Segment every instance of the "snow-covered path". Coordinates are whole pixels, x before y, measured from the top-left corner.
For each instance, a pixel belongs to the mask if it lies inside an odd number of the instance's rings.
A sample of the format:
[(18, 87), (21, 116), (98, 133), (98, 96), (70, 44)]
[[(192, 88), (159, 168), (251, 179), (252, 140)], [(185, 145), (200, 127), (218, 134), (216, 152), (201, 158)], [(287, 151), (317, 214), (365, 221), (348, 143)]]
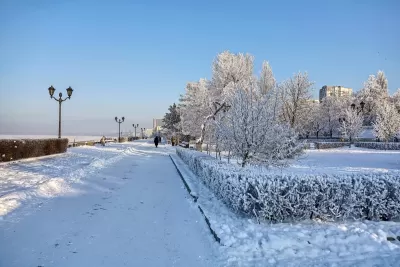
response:
[(113, 145), (103, 148), (73, 148), (64, 156), (41, 160), (0, 166), (0, 210), (2, 214), (0, 225), (0, 266), (58, 266), (218, 266), (217, 246), (209, 233), (206, 225), (195, 205), (191, 203), (174, 166), (168, 156), (168, 149), (162, 146), (157, 149), (144, 143), (132, 145)]

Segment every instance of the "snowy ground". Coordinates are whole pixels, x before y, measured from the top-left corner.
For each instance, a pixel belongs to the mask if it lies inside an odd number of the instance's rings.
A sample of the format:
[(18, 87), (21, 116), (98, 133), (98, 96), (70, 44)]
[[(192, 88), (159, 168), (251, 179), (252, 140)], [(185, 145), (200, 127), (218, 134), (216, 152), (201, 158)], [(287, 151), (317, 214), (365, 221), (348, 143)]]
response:
[(212, 238), (203, 218), (185, 190), (176, 170), (167, 154), (172, 151), (169, 147), (162, 146), (157, 149), (151, 144), (136, 142), (128, 144), (109, 144), (105, 147), (82, 147), (70, 148), (65, 155), (0, 165), (0, 266), (12, 267), (17, 266), (183, 266), (219, 266), (216, 242)]
[[(290, 167), (272, 168), (271, 170), (288, 173), (368, 173), (373, 172), (396, 173), (400, 173), (400, 151), (392, 150), (387, 151), (353, 147), (342, 147), (344, 148), (313, 150), (305, 150), (305, 154), (290, 163)], [(237, 160), (231, 160), (231, 163), (236, 164)], [(221, 159), (227, 162), (227, 158), (226, 156)], [(211, 152), (212, 157), (216, 155)]]
[[(176, 155), (172, 155), (181, 172), (192, 191), (192, 194), (198, 197), (197, 202), (210, 221), (212, 228), (221, 240), (221, 253), (225, 266), (351, 266), (399, 266), (400, 258), (400, 222), (373, 222), (369, 221), (355, 222), (340, 222), (332, 223), (312, 221), (291, 224), (285, 223), (276, 224), (258, 223), (251, 219), (243, 218), (233, 213), (222, 204), (207, 187), (202, 184), (199, 180)], [(331, 156), (330, 161), (334, 160), (332, 153), (326, 152)], [(311, 152), (311, 157), (319, 157)], [(329, 162), (337, 167), (334, 163)]]
[[(38, 160), (25, 160), (15, 163), (0, 164), (0, 266), (231, 266), (397, 266), (400, 261), (400, 222), (360, 222), (332, 223), (309, 221), (293, 224), (260, 224), (232, 213), (194, 176), (175, 154), (171, 146), (162, 146), (157, 149), (150, 143), (136, 142), (123, 144), (109, 144), (105, 147), (82, 147), (70, 148), (67, 153)], [(356, 148), (343, 148), (328, 150), (310, 150), (287, 171), (304, 172), (316, 171), (335, 172), (374, 171), (397, 172), (400, 168), (400, 151), (379, 151)], [(169, 154), (174, 158), (186, 180), (198, 198), (197, 204), (191, 201), (170, 159)], [(221, 239), (221, 246), (216, 244), (196, 205), (201, 206), (216, 233)]]
[(387, 151), (353, 147), (342, 147), (344, 148), (317, 150), (306, 150), (305, 154), (291, 164), (290, 168), (286, 168), (282, 171), (289, 172), (298, 172), (313, 173), (317, 172), (322, 173), (334, 173), (373, 172), (400, 173), (400, 151)]

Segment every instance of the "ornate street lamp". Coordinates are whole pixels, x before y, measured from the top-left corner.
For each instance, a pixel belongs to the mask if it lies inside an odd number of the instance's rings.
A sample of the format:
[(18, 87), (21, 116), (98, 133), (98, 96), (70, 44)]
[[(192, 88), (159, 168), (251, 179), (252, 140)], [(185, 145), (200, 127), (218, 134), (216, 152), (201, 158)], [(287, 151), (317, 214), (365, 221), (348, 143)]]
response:
[(351, 108), (354, 110), (357, 110), (357, 115), (361, 112), (363, 112), (365, 104), (364, 102), (361, 102), (359, 107), (356, 107), (356, 104), (352, 103), (354, 104), (351, 104)]
[(135, 140), (136, 138), (136, 130), (139, 125), (139, 124), (134, 125), (136, 124), (131, 125), (134, 127), (135, 131)]
[(66, 101), (66, 100), (71, 98), (73, 90), (71, 87), (69, 87), (66, 89), (67, 93), (68, 96), (64, 99), (62, 99), (62, 94), (60, 91), (59, 96), (58, 100), (57, 98), (53, 96), (56, 89), (52, 86), (51, 85), (48, 89), (49, 93), (51, 99), (55, 99), (59, 104), (59, 125), (58, 134), (58, 138), (61, 138), (61, 106), (62, 102)]
[(122, 141), (121, 140), (120, 137), (121, 139), (121, 135), (120, 126), (123, 121), (124, 123), (125, 118), (123, 116), (122, 119), (118, 119), (118, 117), (115, 117), (115, 121), (119, 124), (119, 131), (118, 129), (119, 137), (118, 142)]

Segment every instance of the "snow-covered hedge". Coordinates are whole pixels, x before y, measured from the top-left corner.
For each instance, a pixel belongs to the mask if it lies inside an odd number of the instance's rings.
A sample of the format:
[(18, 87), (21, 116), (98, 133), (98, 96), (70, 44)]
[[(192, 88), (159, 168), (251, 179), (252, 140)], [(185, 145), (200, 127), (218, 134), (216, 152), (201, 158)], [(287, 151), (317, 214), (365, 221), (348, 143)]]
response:
[(293, 174), (271, 173), (267, 170), (262, 170), (255, 168), (243, 168), (221, 161), (216, 160), (212, 157), (199, 152), (178, 147), (176, 151), (178, 155), (201, 180), (206, 185), (228, 206), (235, 212), (274, 222), (300, 220), (312, 218), (319, 218), (325, 220), (352, 219), (395, 220), (400, 218), (400, 177), (395, 177), (391, 174), (382, 173), (329, 175), (307, 174)]
[(317, 149), (326, 149), (337, 148), (342, 147), (349, 146), (349, 143), (347, 142), (316, 142), (315, 145)]
[(0, 162), (14, 161), (16, 160), (28, 158), (37, 157), (55, 154), (59, 153), (63, 153), (67, 151), (68, 143), (68, 138), (50, 138), (48, 139), (4, 139), (0, 140)]
[(359, 147), (372, 149), (385, 150), (400, 150), (400, 143), (388, 142), (389, 143), (381, 142), (358, 142), (354, 144), (356, 145), (354, 146)]

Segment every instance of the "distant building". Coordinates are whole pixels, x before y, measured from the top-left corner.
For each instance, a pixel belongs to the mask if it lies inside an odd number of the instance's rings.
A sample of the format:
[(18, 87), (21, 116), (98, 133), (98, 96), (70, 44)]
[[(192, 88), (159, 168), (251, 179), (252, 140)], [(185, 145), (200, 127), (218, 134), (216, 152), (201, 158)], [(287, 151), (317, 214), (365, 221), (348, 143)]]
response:
[(153, 130), (158, 131), (160, 131), (164, 125), (163, 119), (153, 119)]
[(352, 88), (348, 88), (341, 86), (330, 86), (324, 85), (319, 91), (319, 102), (321, 102), (325, 97), (330, 96), (335, 96), (339, 97), (346, 96), (351, 96), (352, 94)]

